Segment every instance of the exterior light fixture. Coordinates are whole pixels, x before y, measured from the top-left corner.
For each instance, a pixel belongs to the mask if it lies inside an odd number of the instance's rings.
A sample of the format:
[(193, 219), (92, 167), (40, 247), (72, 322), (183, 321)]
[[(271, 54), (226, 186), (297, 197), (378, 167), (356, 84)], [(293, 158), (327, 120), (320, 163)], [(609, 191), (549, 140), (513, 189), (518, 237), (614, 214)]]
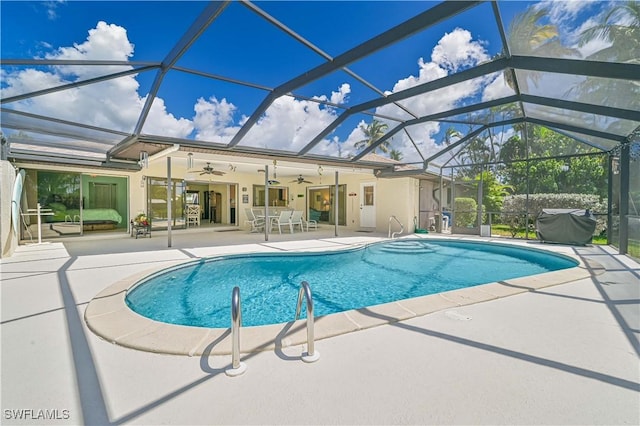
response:
[(189, 152), (187, 156), (187, 169), (192, 169), (194, 166), (193, 153), (191, 152)]
[(140, 167), (144, 168), (148, 168), (149, 164), (149, 156), (147, 151), (142, 151), (140, 152), (139, 163)]

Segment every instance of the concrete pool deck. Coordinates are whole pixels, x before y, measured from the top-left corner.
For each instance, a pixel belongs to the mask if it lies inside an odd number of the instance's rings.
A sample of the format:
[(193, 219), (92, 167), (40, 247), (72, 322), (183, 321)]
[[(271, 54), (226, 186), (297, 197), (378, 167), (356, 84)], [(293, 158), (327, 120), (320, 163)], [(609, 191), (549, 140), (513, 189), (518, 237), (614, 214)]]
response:
[[(353, 233), (337, 239), (327, 230), (294, 235), (272, 235), (267, 243), (261, 235), (232, 232), (174, 234), (172, 249), (160, 232), (145, 241), (120, 237), (72, 239), (43, 245), (20, 246), (15, 255), (0, 262), (2, 270), (2, 424), (636, 424), (640, 423), (640, 344), (640, 264), (606, 246), (577, 247), (520, 242), (581, 258), (586, 275), (575, 275), (550, 288), (523, 282), (518, 294), (468, 304), (445, 305), (431, 313), (398, 321), (386, 312), (370, 310), (362, 317), (389, 323), (316, 341), (321, 360), (309, 365), (300, 360), (304, 345), (297, 344), (241, 355), (248, 371), (240, 377), (227, 377), (223, 372), (230, 366), (230, 356), (214, 353), (219, 341), (202, 341), (203, 356), (166, 355), (125, 348), (102, 339), (89, 330), (84, 318), (89, 301), (104, 290), (147, 269), (217, 254), (272, 250), (310, 250), (377, 239), (382, 235)], [(46, 420), (45, 415), (58, 415), (59, 420)]]

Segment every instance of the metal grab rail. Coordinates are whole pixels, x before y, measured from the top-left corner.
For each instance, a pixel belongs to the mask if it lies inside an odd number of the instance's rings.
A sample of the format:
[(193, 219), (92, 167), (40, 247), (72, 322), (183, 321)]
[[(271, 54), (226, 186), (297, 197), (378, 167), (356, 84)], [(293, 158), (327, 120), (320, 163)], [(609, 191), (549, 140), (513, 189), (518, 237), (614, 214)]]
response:
[[(404, 228), (403, 224), (399, 221), (395, 215), (391, 215), (389, 219), (388, 238), (395, 238), (396, 235), (400, 235), (404, 232)], [(401, 229), (397, 232), (391, 233), (391, 224), (392, 220), (394, 220), (400, 225)]]
[(231, 312), (231, 323), (232, 345), (232, 368), (224, 371), (229, 376), (235, 376), (243, 374), (246, 369), (246, 365), (240, 361), (240, 330), (242, 322), (240, 290), (237, 286), (232, 289)]
[(318, 360), (320, 355), (314, 348), (314, 310), (313, 306), (312, 293), (308, 282), (302, 280), (301, 286), (299, 291), (295, 317), (294, 321), (298, 320), (301, 310), (303, 299), (304, 296), (306, 298), (307, 316), (307, 353), (301, 357), (304, 362), (314, 362)]

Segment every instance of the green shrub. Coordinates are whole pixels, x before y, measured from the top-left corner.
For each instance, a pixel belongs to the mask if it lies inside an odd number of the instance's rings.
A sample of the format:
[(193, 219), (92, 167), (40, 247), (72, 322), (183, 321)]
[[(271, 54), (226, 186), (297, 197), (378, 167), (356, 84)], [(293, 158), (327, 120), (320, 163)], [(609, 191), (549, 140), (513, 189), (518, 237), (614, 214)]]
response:
[(455, 213), (454, 226), (459, 227), (475, 226), (477, 219), (477, 204), (475, 200), (471, 198), (459, 197), (454, 199), (454, 211)]
[[(509, 225), (513, 236), (521, 229), (525, 228), (529, 224), (533, 224), (543, 209), (587, 209), (594, 213), (607, 213), (607, 200), (600, 200), (598, 195), (584, 194), (530, 194), (528, 199), (529, 203), (529, 207), (527, 210), (527, 197), (523, 194), (504, 197), (503, 212), (501, 216), (502, 222)], [(606, 229), (606, 224), (607, 220), (606, 216), (596, 216), (596, 228), (595, 235), (598, 235)], [(525, 220), (525, 213), (529, 213), (529, 223), (527, 224)]]

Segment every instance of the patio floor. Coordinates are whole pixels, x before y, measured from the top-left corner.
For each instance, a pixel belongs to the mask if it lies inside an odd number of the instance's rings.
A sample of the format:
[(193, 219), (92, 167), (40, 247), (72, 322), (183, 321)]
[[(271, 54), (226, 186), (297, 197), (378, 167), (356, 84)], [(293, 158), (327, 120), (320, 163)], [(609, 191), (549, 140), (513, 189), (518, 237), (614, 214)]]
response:
[(97, 337), (86, 327), (84, 312), (91, 298), (107, 287), (146, 268), (222, 253), (274, 250), (301, 250), (379, 239), (387, 235), (341, 231), (336, 239), (332, 228), (291, 235), (271, 235), (267, 243), (262, 235), (243, 232), (174, 232), (168, 249), (166, 232), (137, 240), (120, 235), (88, 237), (20, 247), (13, 257), (1, 260), (2, 424), (81, 424), (100, 425), (141, 424), (620, 424), (640, 424), (640, 309), (640, 264), (603, 246), (577, 247), (521, 242), (581, 257), (587, 265), (601, 264), (606, 272), (576, 281), (475, 304), (446, 309), (427, 315), (316, 341), (321, 360), (310, 365), (299, 360), (304, 348), (298, 346), (242, 355), (247, 373), (233, 378), (223, 374), (232, 361), (228, 355), (179, 356), (144, 352), (112, 344)]

